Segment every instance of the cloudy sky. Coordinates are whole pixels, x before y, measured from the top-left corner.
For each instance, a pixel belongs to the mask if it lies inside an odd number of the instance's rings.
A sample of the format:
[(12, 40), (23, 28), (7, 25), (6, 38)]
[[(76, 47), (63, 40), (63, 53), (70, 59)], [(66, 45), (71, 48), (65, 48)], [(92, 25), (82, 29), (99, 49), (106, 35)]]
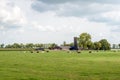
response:
[(73, 41), (73, 37), (75, 36), (79, 36), (81, 33), (86, 32), (92, 35), (92, 41), (98, 41), (103, 38), (108, 39), (109, 42), (113, 44), (114, 43), (120, 43), (120, 37), (119, 39), (120, 33), (120, 0), (0, 0), (0, 43), (5, 43), (5, 44), (18, 42), (19, 43), (55, 43), (53, 42), (60, 44), (64, 41), (68, 42), (68, 43)]

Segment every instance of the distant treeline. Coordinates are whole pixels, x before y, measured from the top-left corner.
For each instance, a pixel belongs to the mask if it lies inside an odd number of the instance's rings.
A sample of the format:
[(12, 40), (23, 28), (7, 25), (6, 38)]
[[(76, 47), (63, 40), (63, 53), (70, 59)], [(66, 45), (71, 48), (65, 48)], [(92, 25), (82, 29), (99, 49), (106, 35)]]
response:
[(0, 48), (9, 48), (7, 49), (12, 48), (25, 49), (39, 48), (47, 48), (56, 46), (58, 45), (54, 43), (48, 44), (39, 44), (27, 43), (28, 44), (19, 43), (21, 44), (17, 43), (12, 43), (14, 44), (10, 44), (4, 45), (6, 44), (0, 44)]
[(112, 47), (112, 49), (120, 49), (120, 44), (113, 44)]
[[(93, 43), (92, 38), (90, 34), (86, 33), (83, 33), (78, 36), (80, 37), (76, 37), (77, 41), (77, 46), (79, 49), (86, 50), (86, 49), (89, 50), (110, 50), (111, 48), (114, 49), (120, 49), (120, 44), (115, 44), (111, 45), (108, 41), (107, 39), (102, 39), (98, 41), (94, 42)], [(12, 43), (14, 44), (10, 44), (4, 45), (6, 44), (0, 44), (0, 48), (7, 48), (9, 50), (11, 48), (15, 49), (16, 48), (23, 50), (26, 49), (24, 50), (28, 49), (26, 50), (30, 49), (41, 48), (50, 49), (61, 48), (61, 46), (58, 46), (58, 45), (54, 43), (44, 44), (40, 43), (42, 44), (39, 43), (37, 44), (29, 43), (25, 44), (21, 43)], [(74, 42), (67, 44), (64, 40), (63, 44), (60, 45), (64, 46), (75, 47)]]

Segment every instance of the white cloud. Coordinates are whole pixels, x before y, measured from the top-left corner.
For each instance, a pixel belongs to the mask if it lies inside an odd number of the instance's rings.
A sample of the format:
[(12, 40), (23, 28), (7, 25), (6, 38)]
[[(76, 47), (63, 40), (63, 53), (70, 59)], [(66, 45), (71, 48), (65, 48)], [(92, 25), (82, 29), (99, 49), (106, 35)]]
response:
[(13, 6), (7, 4), (10, 4), (10, 2), (6, 1), (1, 0), (3, 1), (0, 3), (0, 25), (4, 27), (5, 28), (13, 28), (17, 27), (15, 28), (22, 26), (26, 24), (26, 20), (24, 14), (23, 14), (21, 9), (16, 5), (11, 5)]
[(120, 21), (120, 11), (109, 11), (111, 12), (107, 12), (103, 14), (103, 17), (111, 19), (111, 20)]
[(4, 30), (4, 26), (0, 26), (0, 30)]
[(40, 24), (36, 22), (32, 22), (34, 23), (31, 25), (35, 26), (32, 28), (35, 28), (39, 30), (40, 31), (48, 31), (53, 32), (57, 30), (53, 27), (51, 26), (43, 26)]

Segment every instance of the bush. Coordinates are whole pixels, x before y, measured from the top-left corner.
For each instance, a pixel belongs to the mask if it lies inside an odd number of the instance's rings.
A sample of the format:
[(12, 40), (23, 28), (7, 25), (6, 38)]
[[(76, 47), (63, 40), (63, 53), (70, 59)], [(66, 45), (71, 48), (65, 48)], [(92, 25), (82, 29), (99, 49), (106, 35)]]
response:
[(50, 50), (45, 51), (48, 53), (49, 51)]
[(90, 53), (92, 53), (91, 49), (89, 52)]
[(33, 51), (29, 51), (32, 53), (33, 53)]
[(39, 53), (39, 51), (36, 52)]
[(77, 51), (78, 54), (82, 52), (81, 51)]

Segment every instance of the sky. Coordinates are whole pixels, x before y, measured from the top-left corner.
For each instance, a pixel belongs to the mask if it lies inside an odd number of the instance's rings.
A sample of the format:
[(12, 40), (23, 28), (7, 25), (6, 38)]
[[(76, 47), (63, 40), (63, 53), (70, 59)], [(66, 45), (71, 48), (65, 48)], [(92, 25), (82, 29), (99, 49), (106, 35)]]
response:
[(107, 39), (111, 44), (115, 43), (116, 44), (120, 43), (120, 37), (119, 39), (120, 33), (120, 0), (0, 0), (0, 43), (8, 44), (15, 43), (53, 43), (62, 44), (64, 40), (68, 43), (73, 42), (73, 37), (77, 36), (78, 38), (81, 33), (85, 32), (89, 33), (92, 37), (92, 41), (98, 41), (102, 39)]

